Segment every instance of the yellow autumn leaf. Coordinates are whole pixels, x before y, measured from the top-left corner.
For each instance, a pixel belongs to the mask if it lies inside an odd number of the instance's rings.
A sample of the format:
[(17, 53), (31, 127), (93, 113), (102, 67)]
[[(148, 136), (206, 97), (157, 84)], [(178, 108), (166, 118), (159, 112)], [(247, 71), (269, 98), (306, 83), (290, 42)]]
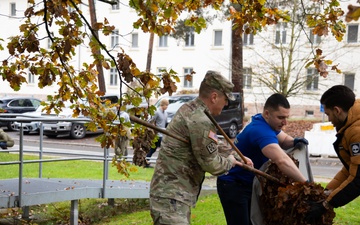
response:
[(104, 62), (103, 60), (102, 65), (105, 69), (110, 69), (110, 68), (109, 64), (105, 61)]
[(345, 21), (348, 22), (352, 21), (353, 20), (357, 21), (359, 19), (360, 15), (360, 6), (354, 6), (350, 4), (348, 7), (348, 11), (349, 10), (347, 14), (346, 15)]
[(262, 5), (264, 5), (266, 2), (266, 0), (258, 0), (258, 2)]
[(148, 88), (152, 89), (160, 84), (159, 83), (157, 80), (153, 79), (149, 79), (149, 80), (147, 84)]

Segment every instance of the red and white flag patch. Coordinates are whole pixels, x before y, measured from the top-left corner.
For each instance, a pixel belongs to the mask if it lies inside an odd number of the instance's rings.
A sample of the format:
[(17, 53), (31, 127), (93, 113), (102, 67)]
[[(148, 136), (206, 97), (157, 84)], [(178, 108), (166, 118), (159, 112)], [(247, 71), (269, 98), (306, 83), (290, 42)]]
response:
[(216, 133), (210, 130), (208, 136), (210, 138), (216, 142), (217, 143), (218, 142), (218, 138)]

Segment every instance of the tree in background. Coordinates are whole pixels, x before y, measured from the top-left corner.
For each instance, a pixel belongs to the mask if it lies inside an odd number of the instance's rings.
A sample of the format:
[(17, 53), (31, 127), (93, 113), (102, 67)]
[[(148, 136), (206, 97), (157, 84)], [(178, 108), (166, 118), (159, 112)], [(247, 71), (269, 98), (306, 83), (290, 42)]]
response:
[[(312, 63), (308, 64), (312, 57), (316, 57), (321, 58), (321, 50), (315, 50), (320, 44), (321, 36), (313, 34), (306, 23), (306, 15), (313, 15), (319, 9), (317, 3), (302, 5), (300, 0), (293, 1), (281, 1), (281, 7), (289, 11), (289, 19), (277, 23), (273, 28), (275, 31), (275, 40), (271, 37), (267, 36), (268, 33), (263, 34), (259, 32), (258, 36), (261, 40), (261, 47), (248, 50), (254, 52), (255, 58), (248, 62), (252, 70), (252, 74), (255, 80), (257, 80), (259, 85), (263, 85), (270, 89), (274, 93), (280, 93), (287, 97), (293, 96), (299, 93), (303, 88), (312, 83), (315, 79), (318, 80), (320, 67), (317, 70), (313, 69), (311, 74), (304, 73), (304, 69), (314, 64)], [(318, 66), (333, 63), (329, 60), (323, 60)], [(326, 76), (327, 72), (324, 72), (323, 76)], [(279, 2), (275, 4), (279, 7)], [(333, 69), (337, 69), (335, 65)]]

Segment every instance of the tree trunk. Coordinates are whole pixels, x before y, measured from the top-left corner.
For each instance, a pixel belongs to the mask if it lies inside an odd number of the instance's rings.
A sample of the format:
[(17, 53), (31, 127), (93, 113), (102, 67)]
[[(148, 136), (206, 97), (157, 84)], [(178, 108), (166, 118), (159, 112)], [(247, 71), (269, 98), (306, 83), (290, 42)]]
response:
[(243, 83), (243, 53), (242, 49), (243, 45), (242, 38), (241, 32), (242, 34), (242, 28), (238, 28), (236, 29), (232, 29), (232, 52), (231, 64), (232, 74), (232, 83), (234, 84), (234, 88), (233, 91), (235, 92), (239, 92), (241, 99), (241, 121), (243, 121), (244, 117), (244, 104)]
[[(102, 64), (99, 60), (96, 65), (96, 66), (98, 73), (98, 80), (99, 90), (104, 93), (106, 93), (106, 88), (103, 70)], [(89, 9), (90, 13), (91, 25), (94, 30), (96, 37), (98, 37), (98, 30), (96, 29), (95, 28), (97, 21), (95, 7), (94, 0), (89, 0)], [(100, 55), (101, 53), (101, 51), (100, 50), (96, 50), (91, 53), (95, 55)]]
[(150, 72), (151, 68), (152, 56), (153, 47), (154, 39), (154, 33), (151, 32), (150, 35), (148, 50), (147, 60), (146, 69), (147, 72)]

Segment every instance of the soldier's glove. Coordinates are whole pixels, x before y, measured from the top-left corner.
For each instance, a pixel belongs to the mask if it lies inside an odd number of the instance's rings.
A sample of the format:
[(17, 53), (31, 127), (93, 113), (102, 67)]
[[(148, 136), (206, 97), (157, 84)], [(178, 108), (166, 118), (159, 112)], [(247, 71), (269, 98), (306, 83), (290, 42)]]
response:
[(7, 143), (5, 142), (0, 142), (0, 147), (3, 149), (7, 149)]
[[(307, 213), (305, 217), (305, 220), (309, 223), (313, 223), (317, 222), (326, 211), (325, 205), (329, 206), (329, 204), (325, 201), (316, 201), (318, 202), (309, 201), (308, 203), (310, 207), (310, 208)], [(325, 203), (327, 204), (324, 204)]]
[(300, 142), (305, 144), (306, 145), (310, 144), (309, 143), (307, 139), (303, 138), (294, 138), (294, 146), (296, 146), (296, 144), (300, 143)]

